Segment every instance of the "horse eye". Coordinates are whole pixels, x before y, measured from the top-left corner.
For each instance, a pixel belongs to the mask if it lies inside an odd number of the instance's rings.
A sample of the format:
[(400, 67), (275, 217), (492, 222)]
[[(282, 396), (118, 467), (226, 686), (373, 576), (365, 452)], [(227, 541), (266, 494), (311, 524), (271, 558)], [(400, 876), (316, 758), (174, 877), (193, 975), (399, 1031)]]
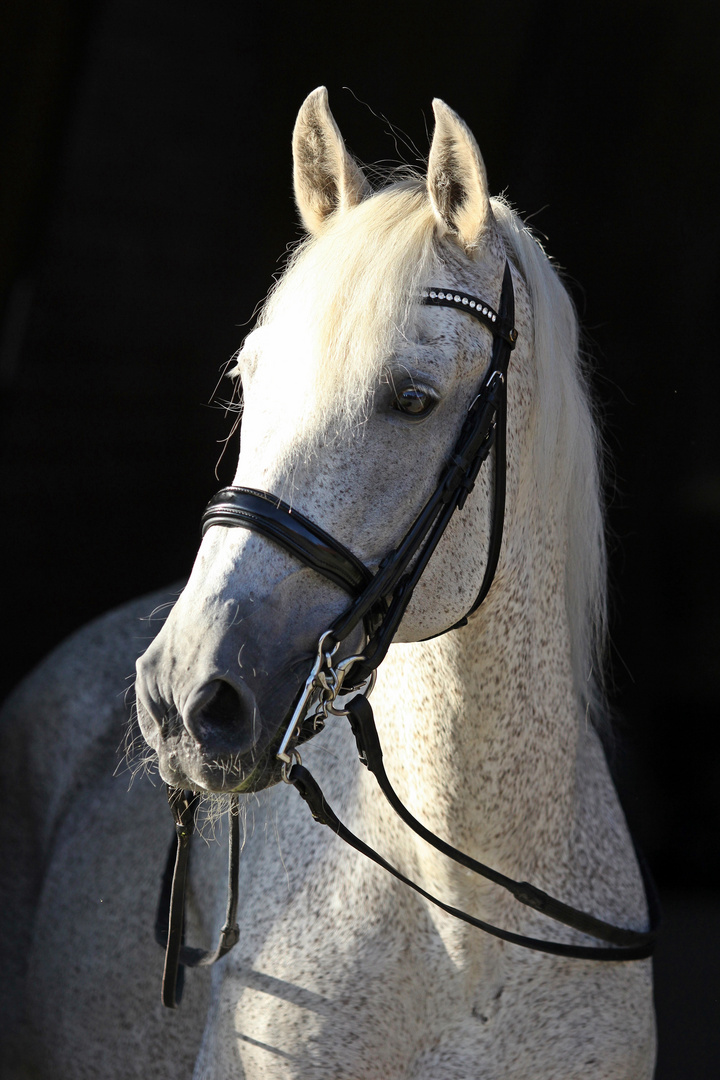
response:
[(427, 415), (434, 407), (437, 400), (435, 396), (422, 387), (413, 385), (397, 392), (393, 405), (395, 409), (415, 418)]

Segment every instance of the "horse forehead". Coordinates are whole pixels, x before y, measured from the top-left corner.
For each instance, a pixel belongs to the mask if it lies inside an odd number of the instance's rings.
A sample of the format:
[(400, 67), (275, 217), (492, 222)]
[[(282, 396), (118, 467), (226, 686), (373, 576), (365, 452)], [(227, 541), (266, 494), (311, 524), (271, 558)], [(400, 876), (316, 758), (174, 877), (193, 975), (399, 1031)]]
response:
[(462, 377), (473, 373), (492, 348), (492, 337), (489, 331), (470, 315), (457, 309), (422, 306), (417, 314), (412, 339), (403, 343), (394, 357), (395, 364), (424, 369), (430, 374), (437, 373), (439, 377), (446, 376)]
[[(447, 351), (448, 356), (469, 350), (469, 358), (472, 362), (479, 350), (491, 348), (492, 340), (491, 332), (470, 313), (459, 309), (420, 305), (414, 324), (414, 336), (421, 345), (434, 345)], [(506, 260), (504, 251), (497, 251), (493, 248), (491, 257), (472, 264), (466, 259), (450, 259), (438, 266), (431, 282), (426, 282), (427, 286), (442, 289), (461, 290), (479, 299), (495, 310), (499, 309), (502, 283)]]

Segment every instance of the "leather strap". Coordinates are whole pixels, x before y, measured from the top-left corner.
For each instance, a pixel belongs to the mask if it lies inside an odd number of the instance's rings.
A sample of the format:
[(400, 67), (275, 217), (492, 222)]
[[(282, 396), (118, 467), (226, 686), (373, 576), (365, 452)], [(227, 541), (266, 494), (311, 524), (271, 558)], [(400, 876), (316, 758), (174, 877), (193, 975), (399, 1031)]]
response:
[(228, 871), (228, 897), (225, 922), (220, 932), (217, 946), (213, 951), (190, 947), (184, 945), (184, 907), (192, 837), (195, 825), (195, 817), (199, 796), (192, 792), (168, 787), (168, 800), (175, 822), (176, 834), (170, 847), (164, 873), (155, 926), (155, 940), (166, 949), (161, 992), (162, 1005), (175, 1009), (181, 1001), (184, 981), (184, 967), (208, 966), (214, 964), (231, 950), (239, 939), (239, 927), (237, 921), (239, 856), (240, 852), (239, 831), (238, 796), (233, 795), (229, 813), (230, 825)]
[(240, 527), (256, 531), (277, 542), (306, 565), (333, 581), (352, 596), (357, 596), (372, 579), (372, 574), (352, 552), (310, 520), (275, 496), (263, 491), (236, 486), (222, 488), (211, 500), (202, 516), (202, 536), (211, 526)]
[[(517, 340), (517, 331), (514, 326), (515, 313), (514, 294), (510, 265), (506, 263), (500, 300), (499, 325), (495, 339), (493, 357), (495, 370), (502, 375), (504, 392), (499, 395), (496, 408), (494, 441), (495, 453), (491, 531), (487, 560), (483, 578), (476, 600), (463, 618), (448, 629), (454, 630), (466, 625), (469, 619), (484, 601), (493, 582), (499, 559), (503, 537), (506, 490), (506, 453), (507, 397), (505, 382), (508, 372), (510, 354)], [(470, 490), (476, 481), (482, 462), (481, 460), (470, 475)], [(467, 495), (465, 493), (459, 505), (461, 510)], [(479, 317), (476, 301), (475, 318)]]
[[(640, 959), (653, 954), (659, 911), (655, 889), (643, 860), (640, 860), (651, 917), (651, 928), (649, 932), (641, 932), (616, 926), (563, 903), (528, 882), (519, 882), (470, 857), (435, 835), (416, 819), (404, 805), (393, 788), (384, 768), (382, 751), (370, 702), (363, 695), (357, 695), (347, 704), (348, 718), (355, 738), (360, 760), (375, 777), (381, 790), (394, 811), (413, 831), (437, 850), (461, 865), (507, 890), (521, 903), (540, 912), (549, 918), (618, 947), (607, 951), (607, 956), (591, 958), (621, 960)], [(566, 946), (576, 952), (563, 951), (562, 955), (590, 958), (586, 947)], [(543, 951), (557, 951), (554, 947)], [(537, 942), (531, 947), (540, 948)]]
[[(488, 594), (494, 578), (502, 543), (505, 502), (506, 381), (510, 357), (516, 335), (513, 329), (512, 345), (507, 336), (495, 335), (490, 364), (467, 416), (453, 451), (435, 490), (397, 549), (384, 559), (371, 583), (331, 628), (336, 640), (343, 640), (377, 600), (392, 595), (388, 609), (364, 650), (365, 660), (354, 665), (349, 680), (356, 685), (365, 681), (384, 659), (421, 575), (440, 541), (455, 510), (462, 508), (493, 445), (495, 449), (495, 466), (491, 532), (485, 571), (478, 595), (467, 614), (441, 633), (462, 627)], [(506, 263), (502, 288), (499, 318), (503, 327), (511, 326), (514, 319), (514, 293), (510, 266)], [(442, 303), (455, 307), (461, 306), (446, 296)], [(463, 311), (478, 318), (478, 312), (463, 306)]]
[(447, 913), (502, 940), (534, 950), (569, 958), (613, 962), (645, 959), (654, 952), (659, 913), (655, 889), (644, 862), (640, 860), (649, 906), (651, 927), (647, 933), (616, 926), (563, 903), (527, 882), (518, 882), (465, 854), (432, 833), (408, 811), (392, 787), (382, 764), (382, 753), (370, 704), (364, 696), (358, 694), (347, 706), (349, 719), (357, 743), (360, 760), (375, 776), (391, 807), (409, 827), (437, 850), (461, 865), (507, 890), (521, 903), (540, 912), (549, 918), (603, 941), (611, 943), (613, 947), (573, 945), (521, 935), (496, 927), (438, 899), (403, 874), (344, 826), (327, 802), (318, 784), (305, 767), (294, 763), (287, 777), (308, 805), (315, 820), (331, 828), (342, 840)]

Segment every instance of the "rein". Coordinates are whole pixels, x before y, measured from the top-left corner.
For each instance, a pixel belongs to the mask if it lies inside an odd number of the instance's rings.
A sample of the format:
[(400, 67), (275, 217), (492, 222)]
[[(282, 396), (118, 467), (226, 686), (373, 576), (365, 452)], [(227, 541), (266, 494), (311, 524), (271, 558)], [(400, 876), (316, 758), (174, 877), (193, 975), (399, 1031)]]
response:
[(649, 932), (641, 932), (616, 926), (565, 904), (527, 882), (518, 882), (463, 853), (428, 830), (404, 805), (391, 785), (382, 762), (382, 752), (370, 703), (365, 696), (357, 695), (348, 703), (347, 714), (356, 742), (360, 761), (372, 773), (391, 807), (408, 827), (437, 850), (459, 864), (510, 892), (517, 901), (540, 912), (548, 918), (610, 944), (614, 947), (581, 946), (533, 938), (496, 927), (447, 904), (433, 896), (403, 874), (357, 837), (338, 819), (311, 773), (300, 763), (293, 764), (286, 777), (307, 803), (315, 820), (331, 828), (341, 839), (447, 913), (498, 938), (529, 949), (570, 958), (604, 961), (626, 961), (648, 958), (654, 950), (655, 930), (659, 920), (659, 906), (653, 881), (642, 857), (639, 862), (649, 903), (651, 928)]
[[(414, 590), (456, 510), (462, 509), (492, 448), (495, 452), (491, 529), (486, 567), (477, 597), (466, 615), (441, 633), (464, 626), (490, 592), (501, 549), (505, 505), (507, 378), (510, 355), (518, 337), (514, 324), (514, 294), (510, 266), (506, 262), (498, 311), (467, 293), (433, 287), (425, 290), (420, 300), (424, 305), (450, 307), (469, 314), (489, 329), (494, 339), (491, 360), (436, 488), (396, 549), (384, 558), (374, 575), (349, 549), (272, 494), (235, 486), (222, 489), (209, 503), (202, 520), (202, 535), (213, 525), (247, 528), (265, 535), (352, 596), (351, 605), (320, 638), (316, 657), (275, 756), (282, 762), (282, 779), (296, 787), (317, 821), (330, 827), (341, 839), (449, 914), (501, 939), (523, 947), (565, 957), (603, 961), (627, 961), (647, 958), (653, 953), (659, 909), (653, 884), (643, 860), (639, 859), (650, 911), (650, 931), (640, 932), (615, 926), (563, 903), (526, 882), (518, 882), (471, 858), (433, 834), (407, 810), (393, 789), (382, 764), (382, 753), (368, 697), (377, 671), (397, 631)], [(520, 902), (561, 923), (605, 942), (606, 946), (579, 946), (532, 938), (494, 927), (433, 897), (351, 833), (337, 818), (310, 772), (302, 764), (296, 745), (321, 729), (329, 714), (348, 716), (356, 740), (360, 761), (372, 772), (388, 802), (404, 823), (439, 851), (466, 868), (506, 889)], [(156, 938), (167, 948), (161, 1000), (171, 1008), (180, 1003), (182, 967), (212, 964), (236, 944), (239, 933), (236, 920), (238, 883), (237, 796), (232, 801), (227, 918), (214, 953), (188, 948), (182, 943), (183, 901), (196, 797), (169, 788), (168, 798), (176, 820), (176, 836), (168, 858), (156, 925)], [(361, 656), (351, 656), (334, 665), (333, 658), (343, 640), (362, 622), (367, 643)], [(355, 694), (344, 708), (338, 707), (337, 698)]]
[(232, 796), (230, 811), (230, 830), (228, 872), (228, 897), (225, 922), (220, 932), (218, 943), (214, 951), (189, 947), (184, 944), (184, 906), (191, 845), (199, 796), (193, 792), (167, 787), (169, 805), (175, 821), (175, 834), (168, 853), (155, 923), (155, 939), (165, 950), (161, 1000), (166, 1007), (175, 1008), (181, 1000), (184, 980), (184, 966), (195, 967), (212, 965), (230, 951), (239, 940), (239, 927), (237, 921), (238, 894), (237, 886), (240, 854), (238, 796)]

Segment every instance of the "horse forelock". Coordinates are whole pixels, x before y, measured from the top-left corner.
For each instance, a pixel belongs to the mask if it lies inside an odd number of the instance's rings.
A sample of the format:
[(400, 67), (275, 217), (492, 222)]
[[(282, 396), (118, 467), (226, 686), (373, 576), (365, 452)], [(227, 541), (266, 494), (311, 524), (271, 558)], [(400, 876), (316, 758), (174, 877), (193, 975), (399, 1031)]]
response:
[(435, 256), (435, 219), (422, 181), (407, 180), (394, 183), (345, 214), (340, 213), (331, 219), (320, 236), (307, 238), (298, 245), (260, 313), (256, 340), (263, 343), (263, 373), (296, 423), (293, 433), (296, 449), (303, 436), (310, 445), (330, 427), (338, 431), (362, 425), (370, 403), (372, 390), (384, 373), (388, 360), (411, 332), (421, 286), (427, 282)]

